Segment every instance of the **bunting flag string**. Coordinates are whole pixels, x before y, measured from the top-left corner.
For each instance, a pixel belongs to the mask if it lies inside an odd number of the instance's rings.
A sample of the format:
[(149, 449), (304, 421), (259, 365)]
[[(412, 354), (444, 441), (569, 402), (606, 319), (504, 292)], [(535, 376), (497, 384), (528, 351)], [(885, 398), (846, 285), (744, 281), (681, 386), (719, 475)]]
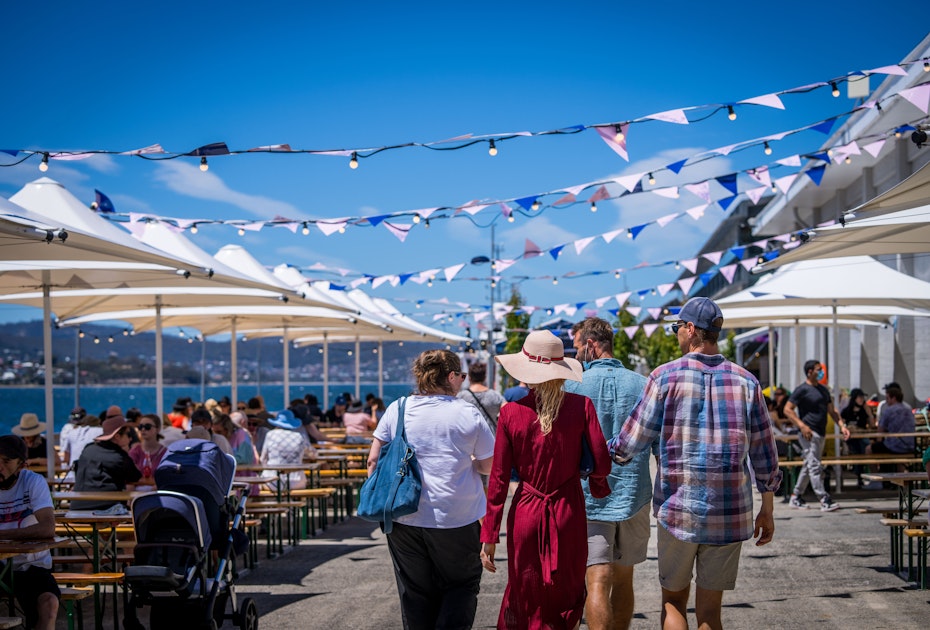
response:
[[(737, 119), (737, 110), (743, 107), (764, 107), (780, 110), (786, 110), (782, 95), (811, 93), (828, 87), (834, 96), (839, 96), (839, 85), (876, 75), (906, 76), (911, 68), (930, 63), (930, 57), (866, 70), (853, 71), (835, 78), (731, 102), (714, 103), (668, 110), (627, 120), (592, 124), (575, 124), (560, 128), (541, 131), (521, 131), (496, 134), (465, 134), (430, 142), (407, 142), (391, 145), (335, 149), (296, 149), (287, 143), (269, 144), (246, 149), (231, 149), (223, 142), (212, 143), (186, 152), (169, 152), (159, 144), (126, 151), (100, 149), (73, 151), (53, 149), (0, 149), (1, 153), (17, 158), (22, 154), (26, 157), (1, 166), (14, 166), (31, 157), (40, 156), (47, 167), (48, 160), (80, 160), (96, 155), (124, 155), (150, 160), (162, 160), (189, 157), (200, 158), (201, 170), (207, 170), (209, 157), (263, 153), (320, 155), (350, 158), (349, 166), (357, 169), (359, 159), (369, 158), (388, 151), (412, 148), (422, 148), (440, 151), (460, 150), (476, 145), (488, 144), (491, 155), (496, 155), (498, 144), (507, 140), (557, 135), (575, 135), (593, 128), (611, 148), (628, 162), (627, 141), (630, 125), (657, 121), (680, 125), (691, 124), (709, 119), (719, 112), (726, 112), (731, 120)], [(924, 84), (884, 96), (881, 100), (863, 104), (869, 107), (875, 107), (888, 99), (901, 96), (925, 113), (930, 115), (930, 85)], [(828, 133), (826, 121), (821, 131)]]

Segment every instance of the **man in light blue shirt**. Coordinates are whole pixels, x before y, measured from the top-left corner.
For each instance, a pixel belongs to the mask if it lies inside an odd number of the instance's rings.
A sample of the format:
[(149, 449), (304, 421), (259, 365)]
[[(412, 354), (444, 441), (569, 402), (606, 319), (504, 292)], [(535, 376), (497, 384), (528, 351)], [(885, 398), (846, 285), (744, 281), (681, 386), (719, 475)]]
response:
[[(587, 484), (583, 482), (588, 523), (588, 556), (586, 578), (588, 595), (585, 607), (585, 617), (589, 628), (593, 630), (604, 628), (629, 629), (634, 610), (633, 566), (645, 560), (650, 531), (649, 508), (652, 496), (648, 449), (637, 454), (632, 461), (623, 466), (614, 463), (608, 481), (612, 493), (604, 499), (593, 499)], [(588, 318), (573, 325), (572, 333), (576, 356), (585, 368), (582, 382), (565, 381), (564, 390), (589, 397), (594, 404), (603, 433), (606, 437), (616, 436), (645, 388), (646, 378), (629, 370), (613, 354), (614, 330), (608, 322), (599, 318)]]

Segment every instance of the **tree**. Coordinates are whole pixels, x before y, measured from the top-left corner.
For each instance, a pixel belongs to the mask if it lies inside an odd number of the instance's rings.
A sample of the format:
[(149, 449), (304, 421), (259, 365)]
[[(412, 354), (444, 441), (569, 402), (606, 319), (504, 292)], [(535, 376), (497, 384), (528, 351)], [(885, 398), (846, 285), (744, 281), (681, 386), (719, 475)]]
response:
[(621, 359), (627, 367), (634, 370), (637, 365), (642, 364), (650, 371), (662, 364), (679, 357), (681, 353), (676, 336), (667, 332), (663, 326), (659, 326), (648, 338), (642, 328), (637, 329), (632, 338), (628, 337), (622, 329), (636, 324), (635, 317), (626, 311), (622, 311), (618, 316), (617, 323), (619, 330), (614, 339), (614, 348), (615, 356)]
[[(517, 285), (513, 284), (511, 290), (511, 294), (507, 304), (513, 308), (505, 317), (506, 343), (503, 351), (507, 354), (515, 353), (521, 351), (524, 341), (529, 332), (531, 315), (521, 310), (523, 300)], [(510, 387), (517, 384), (514, 379), (501, 368), (502, 377), (501, 382), (504, 388)]]

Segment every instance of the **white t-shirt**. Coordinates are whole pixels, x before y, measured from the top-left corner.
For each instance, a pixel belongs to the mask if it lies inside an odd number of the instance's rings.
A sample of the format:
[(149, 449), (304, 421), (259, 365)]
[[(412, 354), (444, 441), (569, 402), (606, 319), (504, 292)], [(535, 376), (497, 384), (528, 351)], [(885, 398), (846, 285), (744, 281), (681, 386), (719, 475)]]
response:
[[(0, 530), (18, 529), (39, 523), (34, 513), (43, 508), (53, 508), (51, 496), (48, 484), (44, 477), (30, 470), (21, 470), (15, 484), (8, 490), (0, 490)], [(52, 569), (52, 560), (49, 550), (37, 553), (16, 555), (13, 559), (14, 570), (25, 569), (33, 565), (48, 569)]]
[[(482, 414), (475, 406), (453, 396), (434, 395), (430, 396), (411, 396), (406, 399), (404, 418), (407, 441), (414, 448), (422, 477), (421, 497), (417, 512), (397, 519), (397, 523), (418, 527), (450, 529), (469, 525), (485, 515), (486, 498), (480, 476), (472, 464), (472, 457), (481, 460), (494, 456), (494, 437)], [(374, 437), (385, 443), (393, 441), (400, 401), (396, 401), (388, 407), (374, 432)]]

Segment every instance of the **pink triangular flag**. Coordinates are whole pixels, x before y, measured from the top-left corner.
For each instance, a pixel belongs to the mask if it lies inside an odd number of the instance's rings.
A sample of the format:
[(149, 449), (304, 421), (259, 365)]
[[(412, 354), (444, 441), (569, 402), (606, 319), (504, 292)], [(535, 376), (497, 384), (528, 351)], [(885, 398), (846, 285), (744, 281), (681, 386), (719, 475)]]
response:
[(740, 103), (763, 105), (769, 107), (783, 110), (786, 108), (777, 94), (772, 93), (747, 99), (739, 102)]
[(632, 339), (639, 328), (639, 326), (629, 326), (623, 328), (624, 333), (626, 334), (628, 338)]
[(614, 178), (613, 181), (621, 186), (629, 192), (632, 192), (645, 174), (645, 172), (644, 172), (621, 176)]
[[(709, 252), (701, 255), (701, 256), (715, 265), (719, 263), (722, 256), (723, 251), (718, 251), (714, 252)], [(693, 269), (691, 273), (694, 273)]]
[(552, 205), (558, 205), (572, 203), (577, 200), (575, 195), (571, 193), (567, 193), (562, 197), (555, 201)]
[(509, 218), (513, 212), (511, 207), (507, 204), (502, 202), (498, 205), (501, 207), (501, 213), (505, 218)]
[(655, 221), (660, 227), (664, 227), (672, 221), (679, 217), (683, 213), (674, 213), (661, 217)]
[(390, 232), (402, 242), (404, 242), (410, 230), (413, 226), (413, 224), (393, 224), (386, 221), (382, 223)]
[(704, 212), (708, 206), (704, 205), (702, 206), (697, 206), (686, 210), (685, 212), (695, 220), (698, 220), (704, 216)]
[(625, 292), (621, 293), (615, 295), (615, 300), (616, 298), (619, 307), (623, 307), (623, 306), (628, 299), (632, 293), (630, 290)]
[(617, 131), (614, 125), (604, 126), (600, 126), (595, 128), (598, 133), (607, 144), (613, 150), (625, 160), (629, 161), (627, 149), (627, 138), (628, 124), (621, 124), (620, 126), (623, 137), (619, 143), (616, 139)]
[(691, 259), (683, 260), (679, 261), (681, 265), (687, 269), (692, 273), (696, 273), (697, 266), (698, 260), (696, 257)]
[(348, 219), (340, 219), (331, 222), (317, 221), (316, 225), (324, 235), (328, 236), (338, 231), (346, 226), (348, 222)]
[(757, 264), (755, 258), (751, 257), (743, 260), (739, 263), (745, 270), (749, 271)]
[(728, 283), (732, 283), (738, 264), (734, 263), (719, 268), (720, 273), (724, 276)]
[(686, 296), (695, 282), (698, 276), (689, 277), (680, 279), (677, 283)]
[(770, 190), (770, 186), (762, 186), (750, 190), (744, 191), (749, 198), (753, 204), (758, 204), (760, 199), (766, 192)]
[(789, 175), (776, 179), (774, 182), (778, 189), (782, 191), (783, 194), (787, 194), (791, 186), (794, 182), (798, 176), (797, 172), (796, 174)]
[(907, 76), (907, 73), (904, 69), (897, 65), (888, 65), (866, 71), (868, 75), (869, 74), (878, 73), (890, 75)]
[(525, 246), (523, 255), (524, 259), (527, 259), (539, 256), (541, 256), (543, 253), (539, 246), (527, 238), (525, 241)]
[(635, 317), (639, 317), (640, 314), (642, 310), (642, 307), (636, 306), (628, 306), (625, 310)]
[(662, 307), (651, 307), (646, 309), (652, 319), (658, 319), (662, 311)]
[(462, 263), (445, 268), (443, 271), (447, 282), (451, 282), (454, 277), (458, 274), (465, 265), (466, 264)]
[(574, 241), (574, 245), (576, 252), (579, 256), (583, 251), (596, 237), (586, 237), (581, 239)]
[(878, 157), (879, 154), (886, 143), (887, 139), (881, 139), (876, 141), (862, 147), (867, 152), (874, 157)]
[(707, 203), (710, 203), (709, 182), (705, 181), (697, 183), (684, 185), (684, 188)]
[(771, 175), (768, 167), (763, 166), (758, 168), (746, 170), (746, 172), (749, 177), (755, 181), (767, 187), (771, 187)]
[(648, 338), (653, 334), (658, 327), (658, 324), (644, 324), (642, 327), (644, 334)]
[(601, 185), (594, 194), (590, 197), (588, 201), (593, 203), (594, 202), (606, 199), (608, 199), (610, 195), (605, 186)]
[(675, 110), (670, 110), (645, 116), (646, 119), (650, 119), (685, 125), (690, 124), (685, 114), (684, 110), (680, 109), (673, 109)]
[(664, 296), (675, 286), (674, 283), (668, 283), (666, 284), (659, 284), (656, 288), (660, 296)]

